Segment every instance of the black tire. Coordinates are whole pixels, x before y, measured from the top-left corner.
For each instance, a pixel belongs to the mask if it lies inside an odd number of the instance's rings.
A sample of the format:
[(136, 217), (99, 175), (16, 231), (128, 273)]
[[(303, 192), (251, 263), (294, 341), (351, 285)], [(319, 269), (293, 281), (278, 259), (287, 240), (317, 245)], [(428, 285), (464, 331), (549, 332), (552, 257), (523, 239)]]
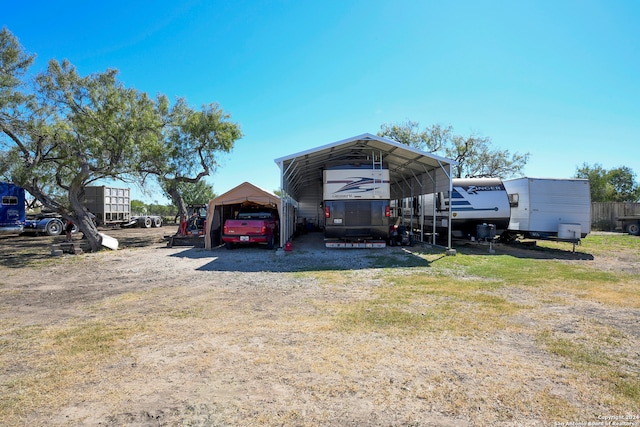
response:
[(517, 237), (516, 235), (512, 234), (507, 231), (505, 231), (499, 236), (498, 240), (502, 243), (512, 243), (516, 241)]
[(267, 243), (267, 249), (271, 250), (274, 249), (275, 243), (275, 237), (273, 236), (272, 235)]
[(152, 226), (155, 227), (162, 227), (162, 218), (160, 217), (156, 217), (153, 219), (153, 223)]
[(626, 230), (628, 234), (638, 236), (640, 235), (640, 222), (635, 222), (637, 223), (631, 223), (626, 226)]
[(143, 217), (145, 218), (141, 218), (139, 221), (140, 226), (146, 228), (150, 228), (152, 225), (152, 221), (150, 217)]
[(45, 229), (46, 234), (50, 236), (57, 236), (61, 234), (63, 232), (64, 228), (63, 222), (57, 219), (53, 219), (46, 224)]
[(234, 246), (232, 242), (225, 242), (225, 245), (226, 249), (231, 250), (232, 250)]

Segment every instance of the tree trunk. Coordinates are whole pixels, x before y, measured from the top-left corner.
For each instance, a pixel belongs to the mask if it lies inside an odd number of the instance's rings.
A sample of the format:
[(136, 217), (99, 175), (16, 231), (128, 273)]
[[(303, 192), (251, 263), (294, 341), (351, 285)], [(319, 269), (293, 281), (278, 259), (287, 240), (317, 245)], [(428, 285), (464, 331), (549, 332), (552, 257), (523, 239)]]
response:
[(74, 188), (76, 186), (72, 186), (69, 191), (69, 199), (71, 207), (73, 211), (73, 217), (71, 218), (86, 238), (90, 246), (91, 252), (96, 252), (102, 248), (102, 239), (98, 232), (97, 228), (88, 212), (79, 199), (79, 195), (83, 187)]
[(170, 188), (166, 188), (168, 193), (177, 207), (178, 211), (179, 217), (186, 220), (188, 214), (186, 205), (182, 196), (180, 192), (177, 188), (174, 187)]

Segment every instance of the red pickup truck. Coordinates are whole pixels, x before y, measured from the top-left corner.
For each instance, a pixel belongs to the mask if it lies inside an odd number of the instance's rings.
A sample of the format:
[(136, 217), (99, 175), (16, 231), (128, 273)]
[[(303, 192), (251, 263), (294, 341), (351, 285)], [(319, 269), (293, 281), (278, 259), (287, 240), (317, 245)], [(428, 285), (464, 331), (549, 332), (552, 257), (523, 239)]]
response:
[(226, 220), (223, 226), (222, 240), (228, 249), (232, 249), (238, 244), (261, 243), (266, 244), (268, 249), (273, 249), (278, 241), (279, 233), (279, 222), (277, 210), (269, 208), (253, 208), (240, 210), (235, 219), (230, 219)]

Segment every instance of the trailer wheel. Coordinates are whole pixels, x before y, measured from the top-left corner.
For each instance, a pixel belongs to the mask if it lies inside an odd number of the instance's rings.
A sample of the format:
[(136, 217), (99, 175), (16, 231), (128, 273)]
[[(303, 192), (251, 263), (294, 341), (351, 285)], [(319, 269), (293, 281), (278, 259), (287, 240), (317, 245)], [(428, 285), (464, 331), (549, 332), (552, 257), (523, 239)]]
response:
[(56, 236), (61, 234), (64, 228), (63, 224), (60, 220), (56, 219), (53, 219), (46, 224), (45, 229), (47, 235), (52, 236)]
[(140, 219), (139, 223), (142, 227), (146, 228), (150, 228), (152, 225), (152, 221), (150, 217), (145, 217)]
[(626, 230), (629, 234), (637, 236), (640, 235), (640, 222), (635, 222), (637, 223), (631, 223), (627, 225)]
[(153, 219), (153, 223), (152, 226), (155, 227), (161, 227), (162, 225), (162, 218), (160, 217), (156, 217)]

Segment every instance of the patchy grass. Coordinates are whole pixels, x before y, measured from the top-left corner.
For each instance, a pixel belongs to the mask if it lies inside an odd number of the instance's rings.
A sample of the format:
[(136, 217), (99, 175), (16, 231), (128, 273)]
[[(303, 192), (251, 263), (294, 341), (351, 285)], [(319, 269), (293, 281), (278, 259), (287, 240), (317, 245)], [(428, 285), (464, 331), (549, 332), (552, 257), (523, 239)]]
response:
[(5, 329), (1, 339), (2, 353), (0, 360), (5, 367), (11, 367), (11, 374), (5, 376), (1, 384), (3, 395), (7, 398), (0, 399), (0, 424), (13, 425), (17, 419), (27, 416), (32, 413), (58, 407), (61, 403), (70, 400), (78, 386), (92, 381), (96, 367), (102, 366), (127, 352), (126, 340), (141, 329), (136, 325), (121, 323), (116, 319), (111, 319), (76, 321), (63, 325), (53, 325), (37, 327), (20, 327)]
[(427, 258), (429, 257), (422, 256), (409, 250), (405, 250), (401, 252), (394, 252), (390, 254), (380, 255), (375, 253), (366, 257), (371, 260), (377, 268), (397, 268), (401, 267), (405, 268), (416, 267), (427, 267), (431, 261)]
[(388, 272), (384, 285), (374, 289), (374, 298), (345, 306), (339, 321), (342, 328), (360, 331), (370, 330), (402, 335), (426, 332), (447, 332), (464, 336), (491, 331), (504, 325), (504, 320), (517, 311), (520, 307), (500, 296), (491, 293), (492, 289), (501, 286), (498, 282), (476, 279), (461, 282), (453, 279), (416, 274), (397, 276)]
[(616, 330), (605, 330), (608, 328), (600, 328), (600, 333), (591, 334), (572, 338), (566, 337), (552, 331), (544, 331), (538, 335), (539, 342), (551, 353), (561, 357), (575, 370), (588, 374), (594, 383), (606, 384), (614, 395), (631, 405), (640, 401), (640, 379), (638, 375), (640, 364), (633, 353), (634, 349), (625, 349), (625, 344), (629, 342), (628, 338)]
[[(576, 299), (621, 310), (640, 309), (640, 280), (637, 275), (614, 271), (601, 271), (584, 262), (574, 263), (553, 259), (541, 259), (500, 255), (459, 254), (453, 257), (443, 257), (426, 251), (413, 256), (424, 258), (429, 268), (410, 268), (424, 265), (411, 259), (403, 268), (396, 258), (390, 260), (380, 278), (381, 285), (372, 289), (369, 298), (341, 305), (336, 321), (340, 328), (350, 334), (373, 332), (409, 337), (423, 335), (475, 337), (504, 332), (529, 333), (538, 344), (540, 350), (565, 361), (575, 371), (587, 376), (594, 383), (604, 385), (611, 394), (604, 399), (609, 403), (616, 402), (623, 407), (636, 407), (640, 397), (640, 366), (633, 345), (638, 341), (617, 326), (604, 326), (595, 319), (581, 321), (579, 333), (574, 335), (522, 326), (516, 320), (522, 316), (532, 316), (528, 325), (549, 322), (544, 306), (550, 305), (568, 306)], [(639, 242), (624, 236), (596, 237), (581, 249), (597, 247), (605, 241), (611, 251), (637, 251)], [(513, 301), (508, 296), (516, 290), (527, 293), (529, 302), (524, 304)], [(344, 282), (345, 275), (334, 276), (325, 272), (315, 277), (325, 280), (333, 276), (332, 283)], [(569, 413), (566, 402), (557, 407), (557, 414)], [(538, 397), (542, 400), (553, 401), (551, 394), (541, 391)], [(555, 250), (556, 243), (544, 242)]]
[[(582, 240), (580, 244), (576, 246), (576, 252), (598, 256), (607, 255), (614, 253), (625, 253), (632, 256), (640, 257), (640, 239), (636, 236), (632, 236), (627, 234), (615, 233), (592, 233)], [(555, 250), (566, 250), (569, 244), (562, 242), (555, 242), (551, 240), (543, 240), (536, 242), (539, 247)]]
[[(446, 415), (448, 423), (472, 419), (479, 425), (551, 425), (556, 421), (597, 421), (597, 415), (636, 413), (640, 410), (640, 362), (638, 358), (637, 311), (640, 307), (640, 279), (637, 274), (598, 270), (590, 262), (459, 252), (457, 256), (447, 257), (436, 251), (414, 249), (395, 253), (387, 259), (374, 251), (368, 257), (376, 262), (373, 269), (264, 273), (262, 282), (255, 276), (217, 276), (192, 269), (175, 276), (165, 271), (157, 286), (139, 290), (135, 286), (90, 303), (78, 302), (68, 306), (71, 314), (50, 323), (28, 324), (28, 316), (14, 320), (6, 307), (0, 319), (0, 365), (4, 369), (0, 384), (0, 425), (32, 425), (76, 406), (91, 410), (98, 407), (114, 418), (101, 418), (105, 423), (187, 425), (235, 425), (249, 422), (260, 425), (326, 425), (361, 408), (361, 424), (372, 423), (371, 415), (393, 414), (379, 424), (418, 425), (418, 415)], [(640, 239), (606, 237), (609, 251), (636, 255)], [(134, 401), (157, 402), (158, 407), (143, 407), (145, 416), (130, 411)], [(579, 249), (597, 248), (600, 243), (585, 242)], [(2, 290), (14, 298), (23, 288)], [(68, 423), (83, 425), (82, 413)], [(170, 411), (182, 412), (183, 418), (170, 418)], [(172, 400), (178, 387), (182, 401)]]

